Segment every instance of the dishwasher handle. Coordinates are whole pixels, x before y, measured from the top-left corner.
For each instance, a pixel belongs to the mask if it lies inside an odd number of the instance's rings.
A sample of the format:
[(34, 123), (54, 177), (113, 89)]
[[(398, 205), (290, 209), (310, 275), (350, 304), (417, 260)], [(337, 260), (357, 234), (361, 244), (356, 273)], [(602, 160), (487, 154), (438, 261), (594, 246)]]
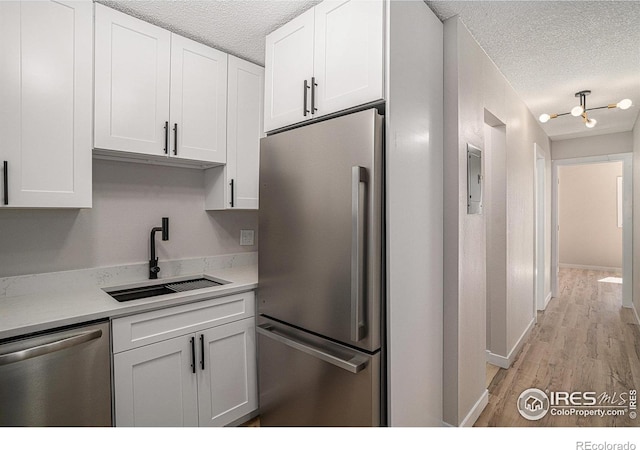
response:
[(102, 335), (102, 330), (98, 329), (89, 331), (49, 343), (5, 354), (0, 355), (0, 366), (2, 366), (51, 353), (63, 350), (87, 342), (100, 338)]

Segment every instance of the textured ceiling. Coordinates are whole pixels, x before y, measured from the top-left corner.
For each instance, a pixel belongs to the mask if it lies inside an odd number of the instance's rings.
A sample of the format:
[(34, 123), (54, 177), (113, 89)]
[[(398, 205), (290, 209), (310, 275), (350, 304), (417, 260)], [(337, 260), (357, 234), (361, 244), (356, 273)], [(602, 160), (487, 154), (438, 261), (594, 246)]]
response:
[[(601, 106), (631, 97), (635, 105), (628, 110), (604, 110), (590, 113), (599, 123), (594, 129), (587, 130), (578, 118), (566, 115), (541, 125), (552, 139), (558, 139), (631, 130), (640, 107), (640, 1), (430, 1), (425, 1), (442, 20), (458, 15), (484, 50), (496, 64), (536, 117), (545, 112), (550, 114), (567, 112), (578, 103), (573, 93), (589, 88), (593, 93), (587, 98), (587, 106)], [(206, 1), (166, 0), (96, 0), (101, 3), (239, 57), (264, 65), (264, 39), (267, 34), (317, 4), (321, 0), (210, 0)]]
[(589, 114), (598, 121), (597, 126), (589, 131), (578, 117), (562, 116), (541, 126), (553, 140), (631, 130), (640, 108), (640, 2), (636, 1), (426, 1), (442, 20), (457, 15), (525, 102), (536, 118), (542, 113), (565, 113), (579, 103), (573, 93), (590, 88), (592, 93), (587, 99), (587, 107), (603, 106), (630, 97), (635, 105), (628, 110), (600, 110)]
[(155, 0), (151, 1), (127, 0), (96, 0), (98, 2), (212, 47), (264, 66), (265, 36), (321, 1), (319, 0), (297, 0), (293, 1), (273, 0), (207, 0)]

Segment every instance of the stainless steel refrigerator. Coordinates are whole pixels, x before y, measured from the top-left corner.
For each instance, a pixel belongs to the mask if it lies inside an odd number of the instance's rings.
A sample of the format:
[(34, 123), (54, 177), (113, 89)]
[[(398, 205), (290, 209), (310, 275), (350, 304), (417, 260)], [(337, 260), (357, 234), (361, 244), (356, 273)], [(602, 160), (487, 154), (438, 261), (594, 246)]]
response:
[(383, 338), (384, 278), (384, 190), (383, 117), (373, 108), (269, 136), (261, 140), (260, 168), (258, 330), (260, 410), (261, 426), (377, 426), (385, 423)]

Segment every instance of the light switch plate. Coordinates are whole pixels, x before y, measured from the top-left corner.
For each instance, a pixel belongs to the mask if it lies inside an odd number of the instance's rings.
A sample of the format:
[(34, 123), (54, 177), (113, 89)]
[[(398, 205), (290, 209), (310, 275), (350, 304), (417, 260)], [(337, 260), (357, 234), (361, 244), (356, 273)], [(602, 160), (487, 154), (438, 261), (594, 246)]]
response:
[(241, 230), (240, 241), (240, 245), (243, 246), (250, 246), (254, 245), (254, 230)]

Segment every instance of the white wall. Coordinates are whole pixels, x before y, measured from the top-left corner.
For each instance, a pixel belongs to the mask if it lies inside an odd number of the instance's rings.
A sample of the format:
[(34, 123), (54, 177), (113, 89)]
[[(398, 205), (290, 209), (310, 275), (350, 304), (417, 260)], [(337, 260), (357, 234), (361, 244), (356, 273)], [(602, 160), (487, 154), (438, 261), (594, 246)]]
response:
[(553, 141), (551, 144), (551, 155), (553, 160), (565, 159), (623, 153), (632, 152), (633, 140), (632, 132), (621, 132), (615, 133), (562, 140)]
[(443, 47), (442, 24), (424, 2), (388, 2), (387, 19), (390, 23), (387, 52), (389, 60), (386, 77), (388, 99), (386, 109), (388, 279), (388, 376), (389, 424), (395, 426), (440, 426), (442, 422), (442, 286), (443, 182), (442, 51)]
[(640, 314), (640, 112), (633, 128), (633, 140), (632, 144), (633, 158), (633, 251), (633, 299), (633, 304), (636, 310), (636, 314)]
[(559, 208), (559, 264), (564, 265), (622, 269), (622, 229), (617, 226), (617, 177), (622, 177), (623, 169), (622, 161), (606, 163), (565, 166), (559, 166), (558, 204)]
[(486, 260), (485, 215), (466, 215), (466, 143), (483, 147), (485, 109), (506, 125), (506, 230), (506, 322), (502, 336), (507, 352), (515, 348), (521, 336), (533, 322), (534, 262), (534, 142), (538, 144), (550, 161), (550, 141), (525, 105), (457, 17), (445, 21), (445, 226), (444, 373), (444, 420), (451, 425), (473, 424), (474, 413), (478, 414), (486, 400), (485, 376), (486, 312), (486, 269)]
[(157, 233), (157, 249), (160, 260), (176, 259), (251, 251), (257, 251), (257, 234), (254, 246), (239, 246), (240, 229), (253, 229), (257, 232), (258, 218), (257, 212), (224, 211), (207, 213), (204, 208), (203, 172), (198, 170), (99, 160), (93, 160), (93, 208), (80, 210), (0, 210), (0, 277), (144, 262), (149, 260), (149, 234), (152, 227), (161, 225), (161, 217), (170, 217), (170, 240), (163, 242)]

